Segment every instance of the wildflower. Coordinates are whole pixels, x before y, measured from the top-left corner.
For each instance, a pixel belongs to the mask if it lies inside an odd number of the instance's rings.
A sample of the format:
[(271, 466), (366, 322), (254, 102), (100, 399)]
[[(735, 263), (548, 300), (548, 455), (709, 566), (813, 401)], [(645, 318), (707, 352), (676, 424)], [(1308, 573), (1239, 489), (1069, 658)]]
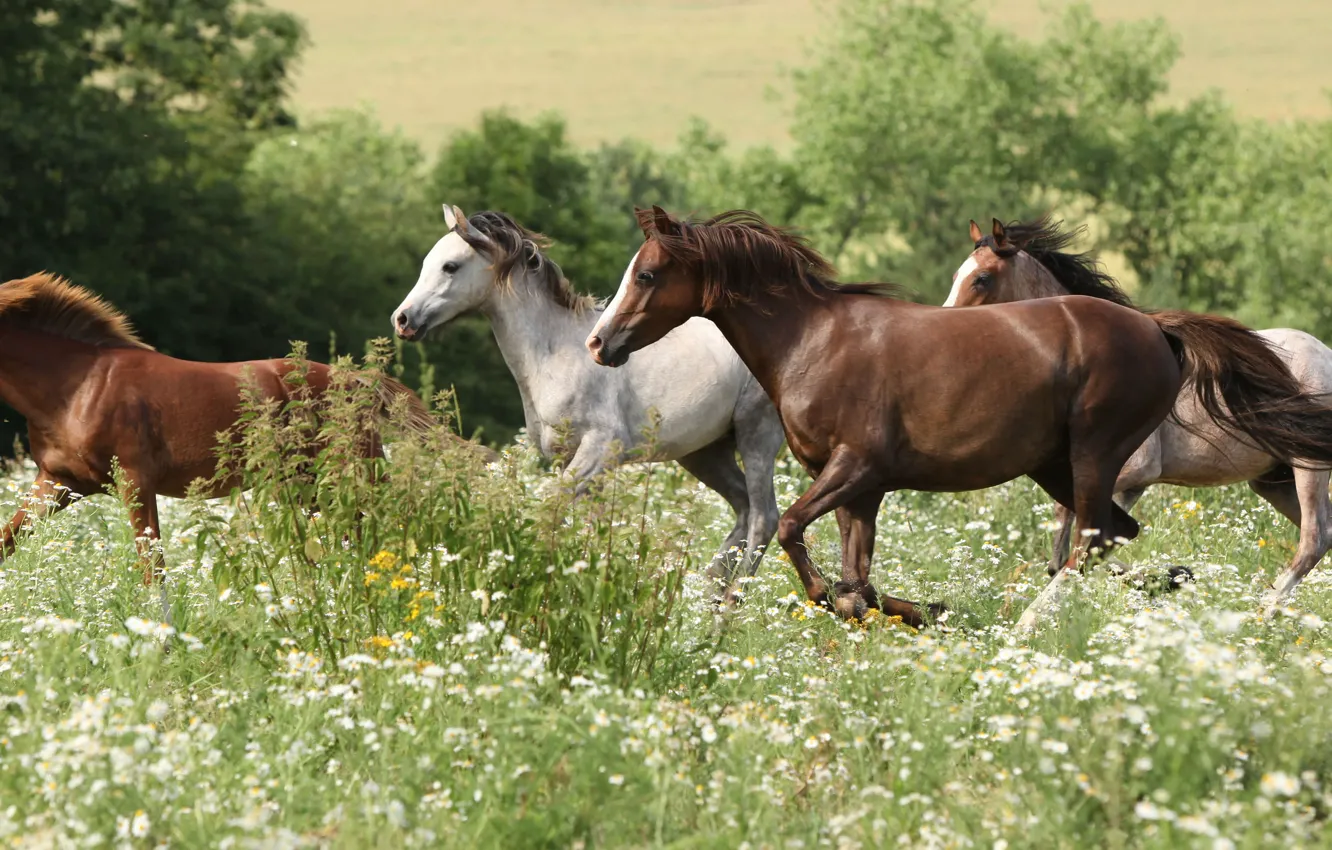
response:
[(379, 572), (390, 572), (396, 569), (398, 565), (398, 557), (394, 554), (385, 550), (381, 550), (369, 560), (369, 566)]
[(1174, 813), (1167, 808), (1159, 807), (1153, 802), (1149, 800), (1141, 800), (1135, 805), (1134, 812), (1137, 817), (1142, 820), (1174, 820)]
[(129, 827), (129, 833), (134, 837), (143, 837), (147, 835), (150, 827), (150, 822), (146, 813), (142, 810), (136, 810)]
[(1299, 792), (1301, 785), (1300, 780), (1283, 772), (1264, 773), (1260, 783), (1260, 788), (1263, 794), (1270, 797), (1282, 796), (1289, 797), (1295, 796)]
[(621, 774), (612, 774), (608, 780), (611, 785), (622, 786), (625, 781), (625, 777)]
[(381, 573), (376, 571), (367, 571), (364, 576), (364, 585), (369, 586), (379, 579), (381, 577)]

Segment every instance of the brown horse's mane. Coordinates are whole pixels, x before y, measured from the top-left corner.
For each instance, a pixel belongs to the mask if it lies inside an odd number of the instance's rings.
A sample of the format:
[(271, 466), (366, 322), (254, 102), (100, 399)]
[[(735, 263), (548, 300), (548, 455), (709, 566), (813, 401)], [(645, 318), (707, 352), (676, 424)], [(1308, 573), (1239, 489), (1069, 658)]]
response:
[(975, 248), (987, 247), (1002, 257), (1010, 257), (1022, 250), (1039, 262), (1072, 294), (1093, 297), (1136, 309), (1131, 299), (1091, 253), (1073, 253), (1065, 250), (1086, 231), (1085, 225), (1069, 230), (1064, 230), (1061, 222), (1057, 222), (1048, 214), (1029, 222), (1012, 222), (1004, 226), (1005, 244), (997, 245), (993, 236), (987, 235), (976, 243)]
[(720, 303), (732, 304), (751, 303), (761, 294), (779, 295), (793, 284), (818, 297), (834, 294), (871, 294), (891, 296), (898, 294), (898, 287), (888, 283), (839, 283), (835, 267), (801, 236), (790, 230), (770, 224), (757, 214), (747, 210), (731, 210), (703, 221), (680, 220), (670, 216), (670, 232), (663, 232), (657, 225), (654, 210), (635, 210), (640, 226), (654, 237), (672, 259), (700, 271), (703, 279), (703, 308), (708, 310)]
[(551, 244), (545, 235), (524, 228), (503, 212), (485, 211), (469, 216), (466, 229), (459, 229), (459, 235), (475, 249), (491, 258), (496, 280), (500, 286), (510, 287), (515, 270), (522, 268), (538, 281), (557, 304), (576, 313), (580, 313), (596, 304), (594, 297), (578, 294), (563, 274), (559, 266), (543, 252)]
[(46, 272), (0, 284), (0, 321), (18, 325), (24, 328), (96, 346), (153, 349), (138, 337), (127, 317), (99, 296), (60, 277)]

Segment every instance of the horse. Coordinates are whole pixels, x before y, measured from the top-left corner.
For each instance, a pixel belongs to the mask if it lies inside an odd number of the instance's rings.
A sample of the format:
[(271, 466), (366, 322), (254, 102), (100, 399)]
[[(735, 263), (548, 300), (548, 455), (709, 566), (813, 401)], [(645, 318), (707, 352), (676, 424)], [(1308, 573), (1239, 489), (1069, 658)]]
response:
[[(1173, 412), (1130, 458), (1116, 481), (1116, 502), (1129, 511), (1150, 485), (1164, 483), (1195, 487), (1209, 487), (1244, 482), (1299, 528), (1298, 550), (1264, 601), (1269, 611), (1290, 597), (1303, 578), (1313, 570), (1332, 546), (1332, 503), (1329, 499), (1329, 470), (1299, 464), (1299, 459), (1266, 452), (1232, 430), (1217, 427), (1186, 389)], [(1082, 229), (1067, 231), (1047, 216), (1032, 222), (1004, 224), (995, 219), (988, 235), (973, 221), (969, 228), (974, 249), (955, 274), (946, 306), (964, 307), (1074, 294), (1086, 295), (1134, 308), (1132, 300), (1089, 254), (1067, 251)], [(1332, 350), (1308, 333), (1287, 327), (1256, 331), (1283, 358), (1304, 392), (1324, 396), (1332, 392)], [(1059, 506), (1051, 571), (1067, 557), (1072, 522), (1065, 508)]]
[[(736, 600), (738, 574), (753, 575), (776, 529), (778, 513), (773, 483), (775, 458), (783, 443), (782, 428), (770, 400), (716, 328), (704, 319), (685, 323), (631, 369), (613, 375), (595, 368), (585, 357), (582, 343), (601, 313), (592, 298), (577, 294), (545, 252), (547, 240), (499, 212), (482, 212), (467, 218), (460, 208), (443, 205), (447, 231), (426, 255), (417, 283), (392, 315), (393, 328), (402, 339), (414, 340), (466, 313), (479, 312), (489, 320), (501, 352), (518, 384), (529, 436), (545, 458), (572, 455), (564, 470), (579, 496), (596, 473), (631, 456), (675, 461), (728, 502), (737, 518), (711, 566), (712, 574), (723, 583), (723, 602)], [(644, 432), (655, 425), (655, 432), (650, 447)], [(744, 471), (735, 462), (738, 449)]]
[[(778, 536), (811, 600), (851, 619), (876, 607), (918, 628), (943, 609), (879, 595), (869, 581), (877, 512), (886, 492), (894, 490), (959, 491), (988, 488), (1026, 474), (1077, 517), (1079, 552), (1042, 593), (1045, 598), (1093, 555), (1138, 535), (1139, 523), (1112, 501), (1115, 480), (1124, 463), (1171, 411), (1186, 375), (1195, 378), (1200, 403), (1212, 419), (1242, 431), (1258, 443), (1318, 463), (1332, 463), (1332, 410), (1301, 391), (1285, 364), (1255, 333), (1228, 319), (1182, 312), (1147, 315), (1105, 300), (1073, 295), (963, 311), (907, 302), (883, 284), (838, 284), (832, 265), (799, 236), (740, 209), (701, 222), (680, 220), (655, 207), (635, 212), (645, 241), (630, 262), (618, 291), (585, 342), (594, 361), (614, 368), (694, 316), (711, 318), (771, 397), (781, 417), (790, 450), (815, 481), (780, 518)], [(834, 601), (806, 551), (804, 532), (812, 520), (836, 510), (842, 541), (842, 579), (833, 586)], [(1219, 382), (1225, 405), (1207, 391)], [(1018, 628), (1035, 626), (1025, 614)]]
[[(114, 489), (114, 468), (118, 464), (129, 492), (124, 493), (145, 565), (144, 584), (163, 574), (160, 552), (152, 544), (160, 538), (157, 496), (185, 497), (196, 479), (208, 482), (204, 496), (220, 497), (241, 484), (239, 473), (218, 475), (218, 433), (235, 432), (247, 388), (267, 400), (318, 399), (330, 385), (330, 367), (317, 363), (299, 364), (289, 359), (215, 363), (180, 360), (158, 352), (139, 337), (126, 317), (96, 294), (46, 272), (0, 284), (0, 397), (27, 419), (31, 455), (39, 470), (31, 491), (0, 534), (0, 560), (12, 553), (26, 521), (33, 514), (49, 514), (67, 507), (73, 499)], [(435, 423), (426, 408), (411, 390), (387, 376), (365, 373), (362, 379), (373, 384), (382, 413), (400, 396), (406, 399), (408, 429), (424, 433)], [(384, 456), (378, 434), (369, 437), (362, 451), (367, 458)], [(298, 383), (288, 379), (296, 369), (302, 372)]]

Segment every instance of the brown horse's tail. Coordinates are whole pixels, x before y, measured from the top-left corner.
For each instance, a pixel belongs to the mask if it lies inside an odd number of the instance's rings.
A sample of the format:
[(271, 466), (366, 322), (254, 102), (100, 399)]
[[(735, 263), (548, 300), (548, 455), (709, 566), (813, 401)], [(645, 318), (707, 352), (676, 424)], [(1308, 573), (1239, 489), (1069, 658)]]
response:
[[(373, 376), (376, 381), (376, 391), (381, 405), (380, 409), (381, 415), (385, 416), (399, 397), (406, 399), (407, 415), (404, 424), (413, 433), (426, 434), (441, 423), (432, 415), (417, 394), (399, 381), (381, 373)], [(451, 439), (474, 454), (483, 462), (492, 462), (499, 459), (499, 455), (484, 445), (450, 434)]]
[(1159, 326), (1179, 356), (1186, 380), (1192, 379), (1198, 402), (1212, 420), (1225, 429), (1248, 437), (1255, 446), (1287, 464), (1320, 467), (1332, 467), (1332, 409), (1323, 396), (1306, 393), (1269, 341), (1233, 319), (1179, 311), (1147, 313)]
[(426, 433), (438, 423), (418, 395), (405, 385), (395, 379), (383, 374), (378, 374), (370, 378), (376, 381), (376, 391), (380, 404), (381, 415), (387, 416), (392, 405), (400, 398), (406, 399), (407, 418), (403, 424), (414, 433), (421, 434)]

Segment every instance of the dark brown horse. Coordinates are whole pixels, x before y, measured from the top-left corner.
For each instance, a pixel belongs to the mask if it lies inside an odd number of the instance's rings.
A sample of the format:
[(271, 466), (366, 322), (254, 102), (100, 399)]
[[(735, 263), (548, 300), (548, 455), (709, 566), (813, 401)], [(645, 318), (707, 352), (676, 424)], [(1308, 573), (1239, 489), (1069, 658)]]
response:
[(1103, 300), (1073, 296), (962, 310), (926, 306), (888, 297), (882, 284), (837, 285), (830, 265), (801, 239), (747, 212), (734, 211), (701, 223), (682, 222), (657, 208), (637, 214), (646, 240), (631, 263), (614, 300), (586, 342), (596, 362), (616, 366), (693, 315), (715, 322), (778, 407), (791, 451), (816, 480), (780, 520), (778, 535), (811, 599), (828, 605), (827, 589), (805, 549), (804, 530), (816, 518), (835, 509), (843, 541), (843, 570), (831, 603), (845, 616), (860, 615), (869, 605), (919, 626), (926, 616), (913, 602), (879, 597), (869, 581), (876, 515), (885, 492), (895, 490), (960, 491), (991, 487), (1025, 474), (1078, 516), (1080, 549), (1103, 552), (1138, 533), (1138, 523), (1110, 499), (1122, 464), (1169, 413), (1186, 374), (1195, 375), (1199, 387), (1215, 386), (1217, 378), (1238, 389), (1228, 411), (1213, 402), (1206, 407), (1260, 444), (1283, 447), (1284, 455), (1332, 463), (1332, 411), (1305, 395), (1276, 394), (1267, 387), (1290, 387), (1290, 373), (1263, 341), (1231, 320), (1185, 313), (1144, 314)]
[[(237, 425), (243, 384), (249, 380), (264, 398), (285, 401), (299, 394), (318, 398), (331, 383), (327, 365), (308, 362), (301, 389), (285, 379), (298, 365), (286, 359), (229, 363), (204, 363), (179, 360), (157, 352), (138, 338), (125, 317), (92, 293), (51, 275), (41, 274), (0, 284), (0, 396), (27, 419), (31, 450), (39, 472), (27, 505), (21, 507), (0, 534), (0, 557), (11, 553), (31, 507), (50, 512), (67, 506), (72, 496), (102, 493), (113, 485), (112, 462), (115, 458), (134, 493), (131, 519), (146, 548), (160, 533), (156, 496), (184, 497), (195, 479), (213, 481), (218, 462), (217, 435)], [(420, 400), (403, 385), (384, 376), (370, 373), (385, 409), (397, 396), (406, 396), (413, 430), (426, 430), (434, 422)], [(215, 482), (209, 496), (224, 495), (240, 482), (234, 478)], [(381, 456), (382, 448), (377, 436), (365, 445), (366, 456)], [(152, 581), (153, 561), (146, 557), (145, 584)]]

